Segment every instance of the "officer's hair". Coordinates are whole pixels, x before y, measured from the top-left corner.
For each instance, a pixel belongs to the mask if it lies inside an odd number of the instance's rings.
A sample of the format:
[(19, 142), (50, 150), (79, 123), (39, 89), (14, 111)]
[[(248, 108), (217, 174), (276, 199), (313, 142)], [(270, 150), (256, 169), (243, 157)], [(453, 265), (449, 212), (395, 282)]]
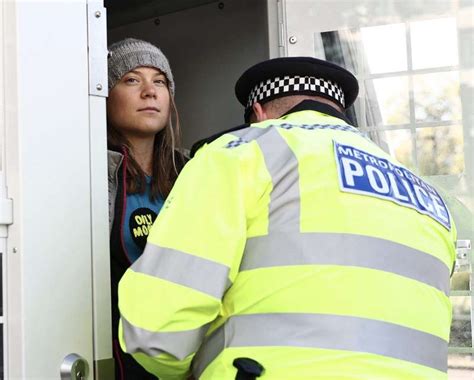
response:
[(341, 112), (345, 112), (338, 104), (326, 98), (320, 96), (304, 95), (290, 95), (271, 100), (263, 104), (262, 107), (266, 110), (271, 111), (274, 113), (282, 115), (291, 109), (304, 100), (313, 100), (325, 103), (333, 106)]

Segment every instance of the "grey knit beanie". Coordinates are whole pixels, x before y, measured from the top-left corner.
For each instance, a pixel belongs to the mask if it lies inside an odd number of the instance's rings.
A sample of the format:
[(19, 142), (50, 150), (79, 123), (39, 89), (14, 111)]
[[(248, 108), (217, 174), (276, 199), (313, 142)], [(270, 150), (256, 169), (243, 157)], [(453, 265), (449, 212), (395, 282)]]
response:
[(124, 74), (138, 67), (144, 66), (147, 67), (153, 67), (160, 70), (166, 77), (169, 83), (169, 91), (174, 98), (175, 89), (175, 85), (169, 63), (167, 59), (160, 49), (150, 43), (138, 39), (128, 38), (112, 44), (109, 48), (108, 63), (108, 85), (109, 91), (114, 87)]

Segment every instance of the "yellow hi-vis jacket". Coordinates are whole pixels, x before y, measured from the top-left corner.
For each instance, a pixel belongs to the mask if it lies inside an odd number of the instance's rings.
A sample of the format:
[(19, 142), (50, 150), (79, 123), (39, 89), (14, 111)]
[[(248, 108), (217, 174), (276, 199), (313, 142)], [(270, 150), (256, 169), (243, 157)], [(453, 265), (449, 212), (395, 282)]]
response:
[(119, 285), (120, 345), (149, 371), (163, 380), (187, 379), (191, 371), (195, 379), (231, 380), (236, 377), (235, 358), (247, 357), (258, 361), (265, 369), (261, 380), (346, 379), (447, 379), (447, 348), (451, 319), (449, 279), (455, 256), (454, 243), (456, 235), (452, 218), (436, 190), (390, 157), (354, 128), (341, 119), (312, 110), (304, 110), (225, 134), (201, 148), (184, 169), (151, 230), (144, 253), (125, 274)]

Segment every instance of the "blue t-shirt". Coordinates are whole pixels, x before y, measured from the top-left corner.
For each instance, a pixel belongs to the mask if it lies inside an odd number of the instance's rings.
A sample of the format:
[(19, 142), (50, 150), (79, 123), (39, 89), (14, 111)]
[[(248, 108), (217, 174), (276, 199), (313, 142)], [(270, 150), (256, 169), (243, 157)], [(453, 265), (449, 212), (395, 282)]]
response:
[(145, 247), (147, 238), (151, 227), (162, 207), (165, 201), (160, 197), (151, 202), (149, 195), (151, 191), (151, 177), (146, 175), (146, 189), (144, 193), (127, 194), (125, 218), (123, 228), (123, 234), (125, 247), (128, 258), (133, 263), (142, 253)]

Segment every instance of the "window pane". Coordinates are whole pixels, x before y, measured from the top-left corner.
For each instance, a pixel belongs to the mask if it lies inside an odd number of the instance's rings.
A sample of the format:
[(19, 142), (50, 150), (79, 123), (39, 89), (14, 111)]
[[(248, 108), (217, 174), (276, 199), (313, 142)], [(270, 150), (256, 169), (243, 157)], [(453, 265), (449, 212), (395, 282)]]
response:
[(449, 380), (473, 380), (474, 364), (474, 360), (472, 354), (450, 354), (448, 358), (448, 376)]
[(412, 61), (414, 69), (418, 69), (458, 65), (458, 51), (457, 28), (455, 18), (444, 18), (424, 21), (410, 23), (411, 35)]
[(471, 296), (453, 296), (451, 300), (453, 308), (453, 318), (451, 328), (450, 338), (449, 347), (471, 347), (472, 343), (471, 324)]
[(361, 36), (369, 72), (373, 74), (401, 71), (407, 70), (407, 60), (406, 37), (405, 24), (393, 24), (381, 26), (361, 28)]
[(460, 120), (462, 116), (461, 111), (459, 76), (459, 72), (450, 72), (416, 75), (413, 77), (415, 109), (415, 117), (417, 122)]
[(418, 166), (419, 173), (422, 175), (435, 175), (458, 174), (464, 171), (463, 142), (462, 126), (446, 126), (448, 127), (419, 128), (416, 132), (416, 143)]
[(371, 80), (367, 80), (365, 83), (368, 101), (366, 113), (368, 126), (383, 125), (408, 124), (410, 119), (409, 114), (408, 82), (407, 77), (397, 77), (393, 78), (386, 78)]
[(411, 135), (411, 130), (401, 129), (403, 130), (378, 131), (369, 133), (370, 138), (381, 147), (386, 149), (391, 156), (394, 157), (401, 163), (409, 168), (413, 168), (413, 161), (412, 157), (413, 147)]
[(351, 29), (349, 30), (342, 30), (316, 33), (314, 37), (315, 45), (315, 57), (319, 58), (341, 65), (354, 74), (360, 74), (361, 70), (360, 63), (359, 51), (361, 47), (360, 42), (360, 34), (358, 29)]
[(453, 273), (450, 283), (450, 287), (452, 291), (463, 291), (470, 290), (470, 270), (461, 270), (461, 271)]

